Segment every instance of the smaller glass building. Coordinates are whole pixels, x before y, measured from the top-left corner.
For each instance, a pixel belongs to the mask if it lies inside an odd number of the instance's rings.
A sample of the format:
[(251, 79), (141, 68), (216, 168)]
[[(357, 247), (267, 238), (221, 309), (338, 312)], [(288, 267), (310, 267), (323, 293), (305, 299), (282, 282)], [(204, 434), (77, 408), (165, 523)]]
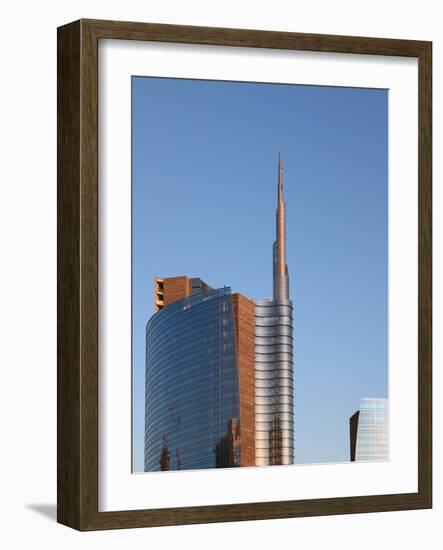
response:
[(388, 399), (384, 398), (362, 398), (360, 404), (360, 409), (350, 419), (350, 457), (351, 461), (384, 461), (389, 460), (389, 422)]

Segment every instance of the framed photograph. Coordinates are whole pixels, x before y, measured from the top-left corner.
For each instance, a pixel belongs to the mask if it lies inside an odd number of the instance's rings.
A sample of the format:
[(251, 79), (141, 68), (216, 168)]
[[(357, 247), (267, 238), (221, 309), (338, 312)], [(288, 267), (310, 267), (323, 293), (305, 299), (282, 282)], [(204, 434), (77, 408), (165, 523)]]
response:
[(58, 28), (58, 522), (80, 530), (92, 530), (430, 508), (432, 504), (431, 331), (432, 319), (431, 248), (432, 167), (431, 42), (90, 20), (80, 20)]

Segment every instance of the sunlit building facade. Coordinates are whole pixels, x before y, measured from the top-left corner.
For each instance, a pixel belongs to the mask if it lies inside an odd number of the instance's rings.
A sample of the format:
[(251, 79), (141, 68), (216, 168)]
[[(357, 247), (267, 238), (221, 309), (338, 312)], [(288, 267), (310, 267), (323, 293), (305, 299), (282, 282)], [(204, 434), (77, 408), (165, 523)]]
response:
[(254, 303), (237, 293), (232, 295), (230, 288), (213, 289), (199, 279), (185, 276), (155, 280), (155, 300), (158, 311), (149, 321), (146, 328), (145, 440), (145, 471), (213, 468), (255, 465), (254, 412)]

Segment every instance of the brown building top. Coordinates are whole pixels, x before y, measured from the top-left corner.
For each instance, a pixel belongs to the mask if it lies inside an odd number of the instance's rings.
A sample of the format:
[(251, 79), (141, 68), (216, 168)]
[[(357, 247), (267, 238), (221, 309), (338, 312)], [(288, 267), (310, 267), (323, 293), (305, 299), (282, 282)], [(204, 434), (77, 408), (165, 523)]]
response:
[(235, 328), (239, 385), (240, 411), (241, 441), (241, 466), (255, 466), (255, 397), (254, 393), (255, 385), (254, 374), (255, 360), (255, 329), (254, 302), (238, 293), (232, 295)]
[(185, 276), (180, 276), (165, 278), (155, 277), (154, 286), (154, 308), (156, 312), (177, 301), (191, 296), (212, 290), (213, 289), (199, 278), (194, 278), (184, 275)]

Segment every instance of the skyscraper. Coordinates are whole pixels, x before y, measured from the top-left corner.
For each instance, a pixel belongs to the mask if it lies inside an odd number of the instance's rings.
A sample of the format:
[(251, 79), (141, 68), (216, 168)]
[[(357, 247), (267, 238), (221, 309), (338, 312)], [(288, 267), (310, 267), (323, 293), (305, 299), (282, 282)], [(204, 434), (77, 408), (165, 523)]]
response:
[(385, 461), (389, 459), (389, 441), (388, 400), (384, 398), (362, 398), (360, 404), (360, 409), (350, 417), (350, 461)]
[(293, 412), (292, 304), (289, 298), (288, 268), (286, 264), (285, 205), (283, 197), (282, 162), (279, 154), (278, 167), (278, 201), (276, 219), (276, 238), (273, 249), (273, 298), (260, 302), (255, 302), (237, 293), (233, 294), (230, 288), (213, 289), (200, 279), (185, 276), (155, 279), (154, 299), (155, 313), (147, 323), (146, 333), (145, 436), (145, 471), (263, 465), (292, 464), (294, 459)]
[(273, 246), (273, 298), (255, 302), (255, 393), (256, 415), (256, 465), (292, 464), (294, 459), (293, 347), (292, 326), (292, 303), (289, 297), (289, 278), (286, 260), (286, 216), (283, 192), (283, 174), (282, 161), (279, 153), (278, 166), (278, 187), (276, 219), (276, 239)]
[[(156, 301), (165, 303), (149, 321), (146, 330), (145, 441), (145, 471), (205, 468), (254, 465), (253, 328), (253, 302), (232, 292), (228, 287), (214, 290), (203, 283), (193, 287), (197, 280), (184, 277), (156, 280)], [(158, 287), (163, 288), (160, 301)]]

